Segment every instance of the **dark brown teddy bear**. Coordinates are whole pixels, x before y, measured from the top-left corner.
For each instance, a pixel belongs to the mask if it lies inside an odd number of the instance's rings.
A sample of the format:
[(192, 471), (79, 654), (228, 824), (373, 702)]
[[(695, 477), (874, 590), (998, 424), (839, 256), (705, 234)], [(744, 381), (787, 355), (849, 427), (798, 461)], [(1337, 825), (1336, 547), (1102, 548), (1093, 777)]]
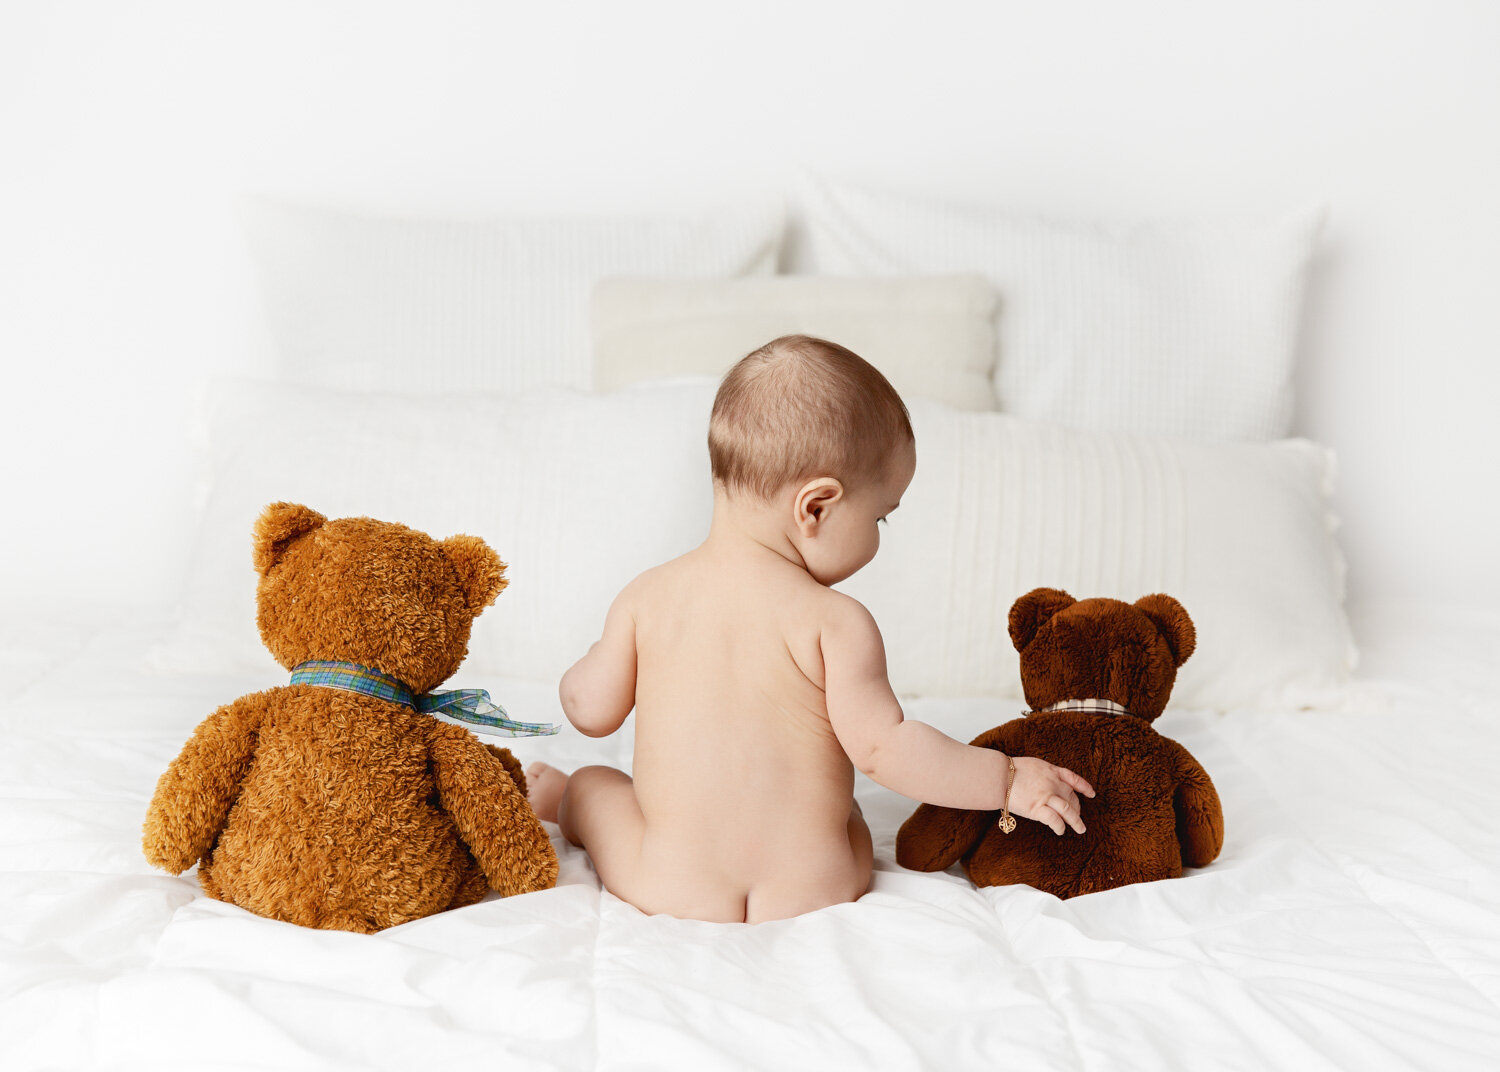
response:
[(481, 745), (467, 730), (409, 706), (453, 674), (464, 657), (473, 619), (505, 588), (504, 564), (482, 540), (468, 535), (438, 541), (404, 526), (359, 517), (330, 521), (305, 506), (279, 502), (266, 508), (255, 527), (254, 564), (258, 574), (258, 624), (264, 644), (285, 668), (348, 663), (395, 700), (325, 684), (296, 683), (245, 696), (209, 715), (159, 781), (145, 821), (143, 846), (150, 863), (176, 874), (198, 862), (199, 883), (208, 894), (264, 916), (312, 927), (369, 932), (479, 901), (489, 887), (507, 896), (554, 886), (558, 864), (549, 838), (527, 802), (524, 774), (508, 750)]
[(1170, 595), (1149, 595), (1132, 604), (1100, 597), (1078, 601), (1059, 589), (1039, 588), (1018, 599), (1011, 609), (1008, 628), (1019, 655), (1023, 688), (1031, 713), (981, 734), (971, 743), (1014, 756), (1037, 756), (1081, 774), (1098, 794), (1082, 801), (1086, 833), (1058, 836), (1040, 822), (1020, 822), (1009, 835), (997, 828), (1000, 814), (921, 805), (899, 830), (895, 853), (901, 866), (922, 871), (943, 870), (959, 860), (975, 885), (1025, 884), (1064, 898), (1132, 883), (1180, 876), (1185, 866), (1206, 866), (1222, 848), (1224, 828), (1219, 798), (1207, 773), (1187, 750), (1149, 725), (1164, 710), (1179, 667), (1194, 652), (1195, 630), (1186, 610)]

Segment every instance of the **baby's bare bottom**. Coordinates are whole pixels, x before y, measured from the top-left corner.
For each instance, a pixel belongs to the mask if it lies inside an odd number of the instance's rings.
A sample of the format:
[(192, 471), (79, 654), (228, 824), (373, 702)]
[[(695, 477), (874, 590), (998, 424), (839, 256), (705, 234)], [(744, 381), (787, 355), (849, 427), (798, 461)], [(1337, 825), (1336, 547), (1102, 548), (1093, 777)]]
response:
[(678, 917), (719, 922), (755, 922), (786, 918), (856, 899), (867, 890), (872, 872), (873, 852), (871, 835), (856, 802), (847, 822), (848, 843), (808, 861), (789, 855), (780, 874), (757, 881), (748, 887), (711, 876), (677, 847), (646, 844), (646, 825), (629, 775), (609, 766), (588, 766), (569, 776), (557, 807), (556, 820), (568, 842), (586, 849), (605, 888), (648, 914), (664, 913)]

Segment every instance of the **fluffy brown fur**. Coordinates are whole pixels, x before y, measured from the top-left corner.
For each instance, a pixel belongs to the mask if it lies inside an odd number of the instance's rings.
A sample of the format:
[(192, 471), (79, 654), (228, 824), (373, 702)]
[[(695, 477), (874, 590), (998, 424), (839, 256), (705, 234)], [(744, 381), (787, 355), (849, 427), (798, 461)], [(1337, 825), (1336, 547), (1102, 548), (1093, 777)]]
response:
[[(520, 765), (507, 749), (482, 745), (465, 730), (380, 698), (301, 684), (246, 695), (207, 717), (159, 781), (145, 821), (143, 847), (150, 863), (177, 874), (196, 863), (204, 891), (264, 916), (313, 927), (369, 932), (481, 900), (488, 888), (506, 895), (553, 887), (558, 863), (549, 838), (529, 806)], [(311, 658), (356, 662), (397, 678), (417, 693), (429, 691), (452, 675), (465, 656), (472, 621), (505, 588), (504, 564), (480, 539), (466, 535), (438, 541), (404, 526), (359, 518), (330, 521), (305, 506), (277, 502), (257, 521), (254, 544), (260, 634), (268, 649), (287, 670)]]
[[(895, 847), (898, 863), (913, 870), (940, 871), (960, 860), (975, 885), (1026, 884), (1063, 898), (1132, 883), (1180, 876), (1185, 866), (1205, 866), (1218, 856), (1225, 834), (1220, 802), (1209, 776), (1185, 748), (1155, 731), (1150, 724), (1164, 710), (1179, 667), (1192, 653), (1196, 640), (1192, 621), (1175, 598), (1152, 594), (1132, 604), (1099, 598), (1076, 601), (1064, 591), (1041, 588), (1026, 594), (1013, 605), (1009, 622), (1012, 641), (1020, 655), (1023, 688), (1032, 713), (983, 733), (971, 743), (1015, 756), (1037, 756), (1081, 774), (1096, 789), (1096, 798), (1082, 800), (1086, 833), (1057, 836), (1042, 823), (1022, 821), (1009, 836), (997, 828), (998, 812), (977, 812), (922, 804), (900, 829)], [(1124, 706), (1130, 715), (1043, 711), (1062, 700), (1104, 699)]]

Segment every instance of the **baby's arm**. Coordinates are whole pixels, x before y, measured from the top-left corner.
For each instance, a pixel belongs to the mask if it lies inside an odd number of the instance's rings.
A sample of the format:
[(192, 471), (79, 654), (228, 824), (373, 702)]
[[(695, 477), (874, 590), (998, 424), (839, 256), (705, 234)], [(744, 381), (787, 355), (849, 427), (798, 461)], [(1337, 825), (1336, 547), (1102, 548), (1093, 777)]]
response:
[[(964, 745), (925, 723), (906, 719), (887, 679), (883, 642), (873, 618), (859, 602), (845, 598), (836, 601), (821, 636), (827, 706), (830, 722), (844, 750), (859, 770), (886, 787), (923, 803), (981, 811), (999, 811), (1005, 800), (1009, 757), (995, 749)], [(1083, 833), (1077, 794), (1094, 795), (1088, 782), (1074, 773), (1033, 757), (1014, 757), (1016, 772), (1008, 806), (1013, 813), (1045, 823), (1061, 835), (1068, 825)]]
[(617, 730), (634, 707), (637, 670), (634, 622), (630, 607), (631, 586), (627, 586), (615, 600), (607, 614), (602, 636), (564, 675), (559, 685), (559, 696), (565, 714), (571, 723), (584, 734), (593, 737), (605, 736)]

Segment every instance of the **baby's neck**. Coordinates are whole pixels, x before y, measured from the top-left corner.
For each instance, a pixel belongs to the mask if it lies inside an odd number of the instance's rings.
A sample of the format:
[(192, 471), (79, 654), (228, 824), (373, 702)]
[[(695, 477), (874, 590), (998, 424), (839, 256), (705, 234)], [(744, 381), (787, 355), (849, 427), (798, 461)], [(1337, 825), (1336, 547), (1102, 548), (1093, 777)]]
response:
[(764, 558), (771, 553), (804, 572), (807, 566), (780, 517), (784, 510), (774, 504), (766, 503), (748, 495), (731, 497), (722, 489), (715, 490), (713, 517), (709, 534), (701, 547), (705, 552), (727, 558)]

